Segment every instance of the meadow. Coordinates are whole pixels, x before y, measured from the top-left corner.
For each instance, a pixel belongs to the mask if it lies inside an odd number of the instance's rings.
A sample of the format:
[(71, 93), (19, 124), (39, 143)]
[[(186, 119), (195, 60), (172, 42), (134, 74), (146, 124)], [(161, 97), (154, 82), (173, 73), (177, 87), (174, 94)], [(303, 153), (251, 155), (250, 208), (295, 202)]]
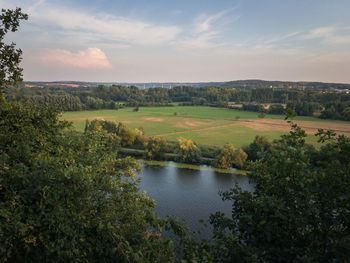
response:
[[(85, 126), (85, 120), (100, 119), (121, 122), (133, 129), (142, 127), (148, 136), (159, 136), (164, 137), (169, 140), (175, 140), (180, 136), (185, 138), (192, 139), (201, 144), (221, 146), (228, 142), (238, 147), (249, 144), (253, 140), (256, 135), (262, 135), (272, 140), (286, 133), (290, 130), (289, 124), (285, 121), (283, 115), (272, 115), (266, 114), (264, 119), (257, 118), (259, 113), (219, 108), (196, 106), (176, 106), (172, 107), (140, 107), (138, 112), (133, 112), (134, 108), (125, 108), (117, 110), (104, 110), (88, 111), (66, 112), (62, 114), (62, 119), (68, 120), (73, 122), (73, 127), (79, 131), (83, 131)], [(325, 120), (309, 117), (296, 117), (295, 122), (306, 130), (308, 134), (307, 141), (317, 146), (317, 138), (312, 134), (316, 133), (318, 128), (328, 129), (329, 128), (346, 135), (350, 137), (350, 123), (346, 122)]]

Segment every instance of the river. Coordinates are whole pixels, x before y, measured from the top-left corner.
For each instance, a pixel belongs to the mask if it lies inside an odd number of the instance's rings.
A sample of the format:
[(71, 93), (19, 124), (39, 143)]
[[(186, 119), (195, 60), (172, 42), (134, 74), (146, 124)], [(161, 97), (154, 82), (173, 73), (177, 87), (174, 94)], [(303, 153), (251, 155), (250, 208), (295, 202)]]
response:
[[(137, 177), (141, 178), (140, 189), (146, 190), (147, 194), (156, 201), (157, 205), (155, 211), (158, 215), (163, 217), (167, 215), (170, 215), (185, 219), (187, 226), (194, 230), (198, 230), (200, 226), (199, 221), (201, 219), (208, 221), (210, 214), (219, 211), (223, 212), (229, 216), (231, 212), (231, 203), (226, 201), (224, 202), (218, 194), (219, 191), (229, 190), (237, 182), (240, 187), (245, 190), (253, 191), (253, 186), (245, 175), (226, 174), (208, 170), (196, 170), (180, 168), (172, 166), (156, 166), (144, 165), (142, 169), (142, 173)], [(208, 234), (208, 230), (206, 230), (204, 234), (206, 237)]]

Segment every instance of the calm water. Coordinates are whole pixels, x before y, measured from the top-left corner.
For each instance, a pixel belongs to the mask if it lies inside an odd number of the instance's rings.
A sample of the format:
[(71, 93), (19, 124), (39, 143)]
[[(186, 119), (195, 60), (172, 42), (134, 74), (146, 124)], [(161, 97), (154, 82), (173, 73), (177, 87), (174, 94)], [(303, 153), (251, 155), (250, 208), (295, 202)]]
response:
[(155, 166), (143, 165), (142, 174), (138, 177), (141, 178), (140, 188), (146, 190), (148, 196), (156, 200), (157, 204), (155, 211), (158, 215), (163, 217), (169, 215), (183, 218), (191, 229), (198, 229), (201, 224), (198, 223), (200, 219), (208, 220), (210, 214), (219, 211), (223, 212), (229, 216), (231, 212), (231, 203), (227, 201), (223, 202), (218, 194), (219, 191), (229, 190), (237, 182), (240, 187), (246, 190), (252, 190), (253, 186), (249, 184), (247, 176), (242, 175), (224, 174), (213, 171), (184, 169), (170, 166)]

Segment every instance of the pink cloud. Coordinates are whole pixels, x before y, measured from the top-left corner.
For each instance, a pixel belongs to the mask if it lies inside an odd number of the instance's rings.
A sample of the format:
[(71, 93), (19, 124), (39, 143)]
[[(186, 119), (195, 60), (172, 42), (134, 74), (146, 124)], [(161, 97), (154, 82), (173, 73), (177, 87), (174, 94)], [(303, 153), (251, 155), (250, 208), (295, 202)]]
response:
[(94, 69), (105, 69), (112, 68), (112, 66), (108, 60), (106, 55), (102, 50), (98, 48), (93, 47), (85, 50), (79, 51), (76, 53), (67, 50), (59, 49), (48, 50), (46, 53), (42, 54), (40, 58), (44, 63), (48, 63), (52, 64), (52, 63), (79, 68)]

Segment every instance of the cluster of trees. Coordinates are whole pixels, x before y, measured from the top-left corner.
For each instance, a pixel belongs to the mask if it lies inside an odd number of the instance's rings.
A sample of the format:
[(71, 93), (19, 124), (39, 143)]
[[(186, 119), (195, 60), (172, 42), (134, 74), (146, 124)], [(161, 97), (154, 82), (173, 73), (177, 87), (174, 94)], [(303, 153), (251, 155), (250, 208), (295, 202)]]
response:
[(326, 103), (325, 106), (325, 110), (321, 112), (320, 118), (327, 119), (332, 119), (341, 120), (350, 121), (350, 102), (345, 102), (347, 103)]
[(263, 113), (276, 114), (284, 114), (285, 110), (285, 109), (284, 105), (275, 103), (276, 104), (271, 104), (266, 108), (261, 104), (247, 104), (243, 103), (242, 106), (243, 107), (231, 106), (231, 108), (247, 111), (250, 111)]
[[(238, 149), (236, 150), (232, 144), (228, 144), (223, 147), (224, 148), (201, 145), (199, 145), (193, 140), (180, 137), (176, 142), (169, 142), (165, 139), (157, 136), (151, 137), (146, 136), (142, 128), (140, 128), (133, 130), (127, 127), (123, 124), (112, 121), (100, 120), (94, 120), (90, 121), (86, 120), (85, 129), (85, 133), (105, 131), (108, 135), (108, 144), (113, 148), (127, 147), (129, 149), (144, 150), (144, 154), (141, 156), (139, 151), (134, 152), (138, 157), (140, 156), (152, 160), (162, 160), (169, 159), (184, 163), (197, 164), (205, 163), (214, 165), (215, 167), (227, 169), (228, 168), (243, 168), (247, 160), (253, 160), (255, 152), (251, 148), (257, 143), (260, 148), (260, 141), (256, 142), (257, 139), (245, 149), (253, 155), (249, 159), (247, 153), (242, 149)], [(257, 138), (271, 145), (265, 137), (258, 137)], [(133, 154), (129, 150), (127, 154)]]
[[(350, 99), (350, 94), (327, 91), (328, 92), (313, 88), (299, 89), (273, 88), (259, 87), (248, 89), (236, 87), (232, 88), (224, 86), (216, 87), (212, 86), (202, 87), (178, 86), (171, 88), (154, 88), (142, 89), (132, 86), (118, 86), (118, 85), (106, 86), (100, 85), (95, 87), (77, 88), (68, 87), (56, 88), (49, 87), (45, 88), (16, 88), (6, 89), (7, 97), (14, 100), (25, 99), (37, 104), (56, 103), (61, 110), (106, 109), (114, 109), (120, 107), (120, 103), (124, 103), (129, 106), (169, 106), (171, 102), (179, 102), (183, 105), (202, 105), (227, 107), (228, 102), (244, 103), (243, 110), (281, 114), (283, 111), (281, 104), (286, 105), (302, 116), (309, 116), (318, 115), (322, 112), (322, 118), (342, 119), (349, 120), (346, 116), (344, 118), (344, 109), (349, 107)], [(260, 105), (266, 103), (274, 105), (272, 109), (266, 110)]]

